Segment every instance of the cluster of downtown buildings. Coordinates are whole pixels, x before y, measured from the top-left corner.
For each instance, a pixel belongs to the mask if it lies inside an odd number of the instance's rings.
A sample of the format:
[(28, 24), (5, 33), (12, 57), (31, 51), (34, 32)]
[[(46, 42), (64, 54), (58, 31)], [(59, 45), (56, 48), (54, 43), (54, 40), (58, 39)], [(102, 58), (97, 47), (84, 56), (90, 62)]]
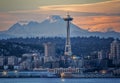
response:
[[(22, 57), (10, 56), (0, 56), (0, 71), (6, 70), (11, 71), (16, 70), (23, 71), (27, 70), (28, 71), (38, 70), (45, 69), (56, 69), (58, 70), (63, 69), (60, 71), (65, 71), (67, 72), (71, 70), (69, 69), (73, 69), (75, 73), (76, 72), (81, 72), (81, 71), (77, 69), (83, 69), (83, 71), (88, 70), (88, 71), (94, 69), (98, 68), (98, 69), (102, 67), (101, 71), (103, 69), (107, 71), (111, 69), (112, 69), (112, 72), (119, 74), (120, 74), (120, 68), (119, 70), (120, 64), (120, 43), (116, 40), (115, 40), (111, 43), (110, 47), (110, 51), (109, 55), (105, 55), (107, 54), (103, 51), (99, 51), (98, 50), (97, 55), (93, 56), (88, 56), (82, 57), (84, 56), (79, 57), (74, 55), (73, 56), (69, 56), (63, 55), (56, 56), (55, 47), (55, 45), (54, 44), (49, 42), (44, 44), (44, 52), (43, 54), (37, 53), (27, 53), (22, 55)], [(111, 64), (115, 66), (113, 67), (108, 67), (109, 64)], [(110, 62), (112, 63), (108, 63), (109, 62)]]

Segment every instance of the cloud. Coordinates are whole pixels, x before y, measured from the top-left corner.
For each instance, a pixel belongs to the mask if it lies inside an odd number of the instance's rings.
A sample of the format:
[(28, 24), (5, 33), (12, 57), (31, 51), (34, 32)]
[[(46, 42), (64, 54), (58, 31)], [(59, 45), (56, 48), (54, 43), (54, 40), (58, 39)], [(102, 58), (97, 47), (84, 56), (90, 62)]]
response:
[(63, 11), (78, 12), (84, 12), (95, 13), (99, 13), (103, 14), (101, 13), (105, 14), (104, 13), (109, 15), (110, 14), (114, 14), (119, 15), (120, 13), (119, 8), (120, 10), (120, 0), (114, 0), (110, 1), (96, 3), (86, 4), (79, 4), (65, 5), (58, 5), (46, 6), (38, 7), (42, 10), (51, 11), (49, 10), (57, 11), (55, 10)]
[(41, 6), (35, 9), (21, 10), (9, 11), (9, 13), (17, 13), (15, 14), (20, 13), (33, 13), (31, 14), (36, 13), (40, 13), (45, 14), (49, 13), (50, 14), (58, 12), (60, 13), (61, 12), (68, 12), (68, 11), (75, 15), (84, 16), (99, 16), (103, 15), (108, 16), (120, 16), (120, 10), (119, 12), (120, 6), (120, 0), (110, 0), (112, 1), (99, 2), (95, 3), (81, 4), (77, 4), (61, 5), (53, 5), (45, 6)]
[(85, 17), (81, 16), (79, 17), (74, 17), (74, 19), (73, 23), (78, 25), (80, 27), (87, 30), (92, 31), (100, 31), (105, 32), (109, 30), (111, 28), (115, 31), (120, 32), (120, 16), (87, 16)]
[(33, 10), (37, 8), (39, 6), (52, 5), (57, 4), (55, 5), (59, 5), (62, 4), (60, 5), (67, 4), (76, 4), (80, 3), (81, 4), (90, 3), (101, 2), (106, 1), (110, 1), (108, 0), (9, 0), (11, 1), (5, 0), (0, 0), (0, 11), (5, 12), (9, 11), (22, 10), (32, 10), (33, 8)]

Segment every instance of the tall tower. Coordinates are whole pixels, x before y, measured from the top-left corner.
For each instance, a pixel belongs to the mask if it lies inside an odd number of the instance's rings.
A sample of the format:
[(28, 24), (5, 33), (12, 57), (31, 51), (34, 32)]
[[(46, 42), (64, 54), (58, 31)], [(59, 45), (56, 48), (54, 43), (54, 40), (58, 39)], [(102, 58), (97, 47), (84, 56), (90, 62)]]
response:
[(68, 56), (71, 56), (72, 54), (71, 48), (70, 35), (70, 21), (74, 20), (72, 19), (74, 18), (71, 18), (69, 14), (68, 14), (66, 18), (64, 18), (64, 21), (68, 22), (67, 23), (67, 35), (65, 48), (64, 54)]

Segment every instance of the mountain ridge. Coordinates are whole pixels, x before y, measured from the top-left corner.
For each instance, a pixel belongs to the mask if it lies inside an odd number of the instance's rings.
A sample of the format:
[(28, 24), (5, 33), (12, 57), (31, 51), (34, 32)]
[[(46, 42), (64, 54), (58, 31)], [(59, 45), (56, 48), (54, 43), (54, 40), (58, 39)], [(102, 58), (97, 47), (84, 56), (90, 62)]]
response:
[[(66, 23), (60, 16), (56, 15), (52, 15), (48, 17), (43, 21), (41, 22), (40, 23), (35, 21), (31, 21), (28, 23), (24, 25), (19, 24), (21, 23), (16, 23), (7, 30), (5, 31), (1, 31), (0, 34), (0, 39), (13, 38), (24, 37), (22, 38), (31, 37), (66, 37)], [(87, 30), (85, 30), (72, 23), (70, 23), (70, 30), (71, 28), (70, 32), (71, 37), (75, 37), (80, 36), (80, 37), (85, 36), (87, 37), (92, 36), (105, 37), (109, 37), (120, 38), (120, 33), (118, 32), (113, 31), (103, 32), (90, 32)]]

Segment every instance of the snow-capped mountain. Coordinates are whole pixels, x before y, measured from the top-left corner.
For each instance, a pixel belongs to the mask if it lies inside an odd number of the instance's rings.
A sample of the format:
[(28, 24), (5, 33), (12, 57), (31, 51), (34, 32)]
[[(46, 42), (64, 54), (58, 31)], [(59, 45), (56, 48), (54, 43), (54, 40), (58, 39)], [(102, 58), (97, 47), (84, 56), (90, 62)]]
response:
[[(40, 22), (30, 21), (28, 24), (22, 25), (19, 23), (17, 23), (15, 24), (6, 31), (4, 31), (0, 32), (0, 39), (7, 38), (23, 37), (25, 38), (26, 37), (66, 37), (66, 23), (60, 16), (56, 15), (52, 15), (52, 16), (47, 17), (43, 22), (39, 23)], [(93, 36), (108, 37), (115, 37), (120, 38), (120, 33), (112, 31), (110, 32), (90, 32), (86, 30), (84, 30), (75, 25), (71, 23), (70, 24), (71, 37), (82, 36)]]

